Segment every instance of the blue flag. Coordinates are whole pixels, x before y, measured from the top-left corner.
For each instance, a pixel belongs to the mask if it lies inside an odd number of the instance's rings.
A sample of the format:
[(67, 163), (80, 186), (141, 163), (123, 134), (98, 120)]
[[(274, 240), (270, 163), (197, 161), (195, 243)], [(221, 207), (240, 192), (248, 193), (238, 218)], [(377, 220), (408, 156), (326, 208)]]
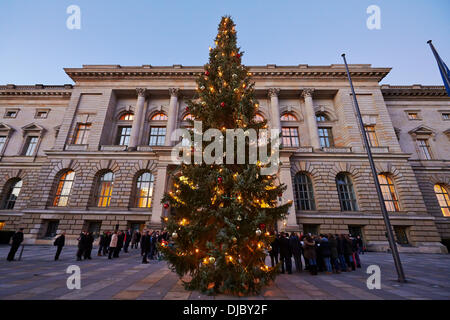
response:
[(439, 70), (445, 86), (448, 95), (450, 98), (450, 72), (447, 66), (444, 62), (440, 57), (434, 47), (430, 39), (427, 43), (429, 44), (438, 64)]

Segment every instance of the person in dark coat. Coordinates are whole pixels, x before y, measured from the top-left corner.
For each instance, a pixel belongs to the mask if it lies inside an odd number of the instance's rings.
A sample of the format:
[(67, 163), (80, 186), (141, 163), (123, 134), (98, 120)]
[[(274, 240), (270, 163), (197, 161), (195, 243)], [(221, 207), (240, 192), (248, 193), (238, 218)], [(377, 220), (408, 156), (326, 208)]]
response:
[(137, 249), (138, 247), (139, 242), (140, 244), (141, 235), (139, 231), (140, 230), (135, 230), (132, 236), (131, 248)]
[(279, 257), (278, 259), (279, 251), (279, 234), (277, 233), (275, 233), (275, 235), (274, 239), (271, 244), (271, 249), (269, 252), (270, 257), (271, 259), (271, 263), (272, 267), (273, 267), (279, 263)]
[(78, 248), (76, 256), (77, 256), (77, 261), (81, 261), (83, 256), (86, 249), (86, 233), (87, 232), (83, 231), (82, 232), (77, 240), (78, 240)]
[(120, 231), (118, 234), (117, 243), (117, 245), (114, 251), (114, 256), (112, 257), (118, 258), (121, 250), (123, 248), (124, 238), (125, 237), (124, 232)]
[(292, 274), (292, 249), (289, 242), (289, 239), (285, 233), (282, 233), (280, 239), (280, 255), (282, 270), (283, 275), (285, 272), (285, 266), (288, 273), (288, 274)]
[(65, 232), (62, 232), (59, 237), (56, 238), (54, 242), (54, 245), (57, 246), (57, 250), (54, 259), (56, 261), (58, 260), (63, 247), (64, 247), (65, 243)]
[(84, 259), (93, 259), (91, 258), (91, 254), (93, 247), (94, 237), (92, 232), (87, 232), (86, 235), (85, 242), (86, 240), (84, 254)]
[(357, 265), (356, 266), (357, 268), (361, 268), (361, 264), (359, 256), (360, 249), (359, 248), (359, 244), (356, 238), (352, 237), (354, 238), (350, 238), (352, 242), (352, 253), (353, 263)]
[(332, 259), (330, 261), (333, 268), (334, 272), (339, 273), (340, 273), (339, 261), (337, 245), (337, 241), (335, 237), (331, 234), (328, 234), (328, 241), (330, 248), (331, 255), (330, 259)]
[(304, 258), (305, 264), (305, 269), (303, 270), (309, 270), (309, 260), (305, 255), (305, 250), (304, 241), (307, 236), (306, 234), (301, 234), (300, 237), (301, 251)]
[(14, 259), (14, 257), (20, 245), (23, 241), (24, 237), (23, 232), (23, 228), (20, 228), (18, 231), (13, 234), (12, 239), (11, 248), (7, 257), (7, 261), (13, 261)]
[(309, 261), (309, 270), (312, 275), (317, 275), (317, 258), (314, 239), (312, 238), (310, 234), (309, 234), (304, 238), (303, 242), (304, 252), (305, 261), (307, 258)]
[[(158, 241), (158, 237), (156, 232), (154, 231), (155, 232), (151, 233), (151, 241), (150, 254), (150, 258), (151, 260), (155, 259), (155, 255), (157, 254), (157, 247), (156, 245)], [(142, 244), (142, 241), (141, 242)]]
[(298, 272), (302, 272), (301, 250), (301, 246), (299, 238), (296, 233), (292, 232), (290, 237), (289, 239), (290, 245), (294, 259), (295, 265)]
[(337, 245), (338, 258), (340, 263), (340, 270), (344, 272), (348, 271), (347, 270), (347, 265), (345, 260), (344, 249), (344, 244), (345, 240), (342, 234), (341, 236), (340, 236), (336, 234), (335, 237), (336, 237)]
[(148, 231), (146, 231), (141, 240), (141, 247), (143, 251), (143, 256), (142, 263), (147, 264), (148, 262), (147, 258), (150, 252), (151, 244), (151, 236)]
[(128, 231), (124, 233), (124, 252), (126, 253), (128, 252), (128, 248), (132, 239), (132, 234), (131, 229), (128, 229)]
[(99, 245), (98, 254), (96, 255), (100, 256), (105, 255), (107, 254), (108, 240), (108, 233), (104, 231), (102, 235), (100, 235)]
[(355, 270), (355, 265), (353, 262), (353, 261), (352, 241), (348, 235), (343, 235), (344, 250), (344, 254), (347, 266), (349, 266), (348, 271)]
[(319, 248), (324, 264), (327, 275), (332, 273), (331, 258), (331, 252), (329, 244), (328, 239), (325, 235), (321, 234), (320, 237), (320, 243), (319, 241), (320, 246)]

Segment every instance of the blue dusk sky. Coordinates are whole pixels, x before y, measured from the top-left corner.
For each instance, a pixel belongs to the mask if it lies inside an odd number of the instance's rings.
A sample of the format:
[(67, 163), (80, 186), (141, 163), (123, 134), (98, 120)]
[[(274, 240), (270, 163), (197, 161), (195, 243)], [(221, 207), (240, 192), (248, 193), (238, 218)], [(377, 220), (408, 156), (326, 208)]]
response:
[[(378, 67), (393, 67), (392, 71), (381, 83), (404, 85), (410, 84), (443, 85), (434, 57), (426, 41), (431, 39), (445, 62), (450, 66), (450, 0), (307, 0), (231, 0), (225, 1), (183, 0), (177, 1), (155, 0), (32, 0), (0, 0), (0, 84), (56, 84), (73, 83), (64, 71), (63, 67), (80, 67), (84, 64), (157, 65), (204, 65), (208, 58), (208, 46), (212, 45), (221, 16), (227, 14), (231, 15), (237, 26), (239, 44), (244, 52), (243, 63), (249, 65), (296, 65), (300, 64), (319, 65), (342, 64), (341, 53), (345, 52), (349, 63), (363, 63)], [(65, 26), (69, 15), (65, 12), (70, 5), (78, 5), (81, 11), (81, 30), (70, 30)], [(381, 11), (381, 30), (369, 30), (365, 23), (370, 15), (365, 12), (370, 5), (378, 5)]]

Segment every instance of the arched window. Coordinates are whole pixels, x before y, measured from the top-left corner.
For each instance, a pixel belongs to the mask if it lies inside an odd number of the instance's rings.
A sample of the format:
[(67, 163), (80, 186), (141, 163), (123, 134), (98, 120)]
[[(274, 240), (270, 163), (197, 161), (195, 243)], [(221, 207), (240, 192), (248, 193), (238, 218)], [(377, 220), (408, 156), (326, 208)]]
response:
[(119, 120), (124, 121), (132, 121), (134, 118), (134, 114), (131, 112), (126, 112), (128, 113), (124, 113), (120, 116)]
[(450, 203), (449, 194), (447, 189), (444, 185), (440, 184), (436, 184), (434, 187), (434, 190), (440, 206), (441, 208), (442, 214), (447, 217), (449, 217), (450, 215)]
[(357, 211), (356, 197), (355, 196), (352, 182), (348, 174), (343, 173), (339, 173), (336, 177), (336, 181), (339, 198), (342, 211)]
[(193, 120), (194, 120), (194, 117), (190, 114), (189, 113), (187, 114), (183, 117), (182, 121)]
[(167, 114), (166, 116), (164, 113), (158, 113), (154, 115), (153, 115), (151, 119), (153, 121), (164, 121), (168, 120)]
[(328, 116), (324, 113), (322, 112), (318, 112), (320, 113), (316, 113), (316, 121), (318, 122), (322, 122), (329, 121), (329, 120)]
[(254, 117), (254, 121), (257, 122), (263, 122), (264, 120), (264, 118), (261, 114), (257, 113)]
[(53, 206), (66, 206), (68, 205), (69, 197), (71, 192), (75, 177), (75, 172), (71, 170), (68, 171), (61, 175), (56, 191), (55, 197), (54, 199)]
[[(149, 144), (151, 146), (161, 146), (165, 144), (166, 126), (164, 125), (151, 125), (150, 129)], [(151, 119), (151, 121), (167, 121), (168, 117), (163, 113), (158, 113), (154, 115), (153, 115)]]
[(400, 211), (397, 194), (396, 193), (395, 187), (392, 180), (388, 175), (384, 174), (379, 174), (378, 176), (378, 180), (380, 184), (381, 189), (384, 201), (387, 211), (392, 212)]
[(295, 203), (297, 210), (315, 210), (315, 206), (313, 188), (312, 183), (310, 178), (307, 174), (303, 173), (297, 173), (294, 177), (294, 195)]
[(292, 114), (290, 113), (286, 113), (282, 115), (280, 119), (282, 121), (298, 121), (296, 117)]
[(101, 207), (108, 207), (110, 204), (114, 181), (114, 173), (109, 171), (104, 173), (98, 178), (98, 182), (96, 190), (95, 198), (95, 202), (96, 206)]
[(145, 172), (138, 176), (136, 182), (135, 205), (136, 207), (141, 208), (151, 208), (153, 190), (154, 180), (154, 175), (149, 172)]
[(13, 179), (6, 183), (5, 188), (6, 194), (5, 192), (6, 197), (4, 198), (3, 209), (13, 209), (21, 190), (22, 184), (22, 180), (17, 178)]

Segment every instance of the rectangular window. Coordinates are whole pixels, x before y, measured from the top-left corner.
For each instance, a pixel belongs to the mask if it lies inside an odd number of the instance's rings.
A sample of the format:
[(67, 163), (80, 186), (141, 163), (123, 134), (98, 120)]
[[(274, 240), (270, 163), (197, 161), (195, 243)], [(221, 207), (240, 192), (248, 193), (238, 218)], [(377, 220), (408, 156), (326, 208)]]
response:
[(57, 230), (59, 225), (59, 221), (49, 221), (47, 225), (47, 231), (46, 229), (45, 237), (52, 238), (56, 236)]
[(36, 119), (46, 119), (48, 115), (49, 111), (47, 110), (37, 110), (35, 116)]
[(418, 115), (419, 114), (415, 112), (411, 112), (409, 113), (408, 114), (408, 118), (411, 120), (415, 120), (419, 119)]
[(5, 222), (1, 221), (0, 222), (0, 230), (2, 230), (4, 228), (5, 224)]
[(450, 120), (450, 113), (442, 113), (442, 119), (445, 120)]
[(431, 149), (429, 145), (429, 143), (427, 139), (418, 139), (417, 142), (421, 159), (430, 160), (432, 159), (431, 153)]
[(165, 142), (166, 128), (167, 127), (151, 127), (150, 130), (150, 134), (149, 145), (152, 146), (163, 146)]
[(318, 131), (320, 146), (323, 147), (332, 147), (334, 146), (332, 134), (332, 129), (330, 128), (320, 127), (319, 126)]
[(367, 125), (363, 128), (365, 128), (366, 137), (367, 137), (369, 144), (370, 147), (377, 147), (379, 146), (375, 129), (375, 126), (373, 125)]
[(90, 123), (79, 123), (77, 126), (74, 139), (74, 144), (87, 144), (91, 125)]
[(26, 145), (24, 151), (25, 149), (24, 155), (27, 156), (33, 156), (35, 153), (38, 141), (38, 137), (32, 136), (33, 137), (28, 137), (27, 140)]
[(287, 147), (298, 147), (299, 145), (299, 140), (298, 129), (294, 127), (283, 127), (282, 130), (282, 144)]
[(6, 143), (6, 138), (8, 137), (4, 136), (0, 136), (0, 153), (2, 152), (4, 148)]
[(398, 226), (394, 226), (394, 231), (397, 239), (397, 243), (403, 245), (408, 245), (409, 243), (406, 231), (406, 227)]
[(6, 110), (4, 117), (5, 118), (16, 118), (18, 113), (18, 110)]
[(130, 138), (132, 126), (119, 126), (118, 131), (117, 144), (120, 145), (124, 145), (128, 146)]

